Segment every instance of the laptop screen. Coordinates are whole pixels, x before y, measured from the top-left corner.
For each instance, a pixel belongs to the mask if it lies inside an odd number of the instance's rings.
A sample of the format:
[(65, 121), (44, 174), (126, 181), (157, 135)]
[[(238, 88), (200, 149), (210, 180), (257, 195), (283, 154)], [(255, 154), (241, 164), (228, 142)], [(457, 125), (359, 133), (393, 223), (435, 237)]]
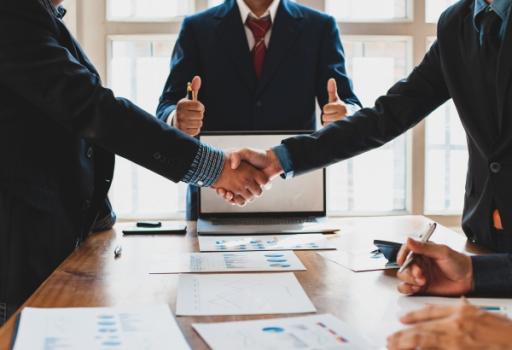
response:
[[(265, 190), (262, 197), (244, 207), (232, 206), (216, 195), (215, 191), (209, 188), (200, 188), (199, 211), (200, 217), (213, 216), (232, 216), (264, 214), (266, 216), (277, 214), (324, 216), (326, 203), (325, 192), (325, 170), (321, 169), (292, 179), (284, 180), (280, 177), (273, 181), (271, 190)], [(280, 144), (283, 139), (291, 137), (297, 134), (253, 134), (216, 134), (201, 135), (201, 141), (224, 150), (235, 149), (246, 147), (261, 149), (265, 150)]]

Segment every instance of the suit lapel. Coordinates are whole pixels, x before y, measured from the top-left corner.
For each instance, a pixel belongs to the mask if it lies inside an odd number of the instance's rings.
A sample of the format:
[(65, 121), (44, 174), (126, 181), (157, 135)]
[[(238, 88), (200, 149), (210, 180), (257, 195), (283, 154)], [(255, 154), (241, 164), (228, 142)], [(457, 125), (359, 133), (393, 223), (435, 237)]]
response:
[[(460, 34), (463, 39), (459, 40), (461, 52), (466, 66), (464, 71), (468, 72), (472, 72), (471, 76), (466, 76), (461, 79), (473, 80), (473, 89), (480, 90), (484, 84), (482, 63), (480, 56), (480, 47), (478, 34), (475, 29), (473, 23), (473, 6), (471, 6), (465, 17), (461, 22)], [(470, 130), (470, 134), (479, 136), (473, 138), (478, 141), (479, 146), (487, 153), (491, 151), (494, 140), (495, 133), (493, 131), (494, 125), (494, 121), (489, 120), (489, 115), (478, 115), (479, 121), (472, 118), (466, 118), (464, 122)], [(487, 96), (482, 100), (487, 104)]]
[(509, 22), (507, 26), (507, 31), (503, 40), (498, 63), (497, 82), (497, 93), (499, 122), (501, 134), (503, 134), (502, 129), (504, 125), (504, 118), (505, 104), (508, 93), (507, 88), (511, 77), (512, 69), (512, 24), (511, 22), (512, 16), (509, 16)]
[(218, 40), (232, 61), (246, 85), (253, 92), (256, 87), (256, 77), (244, 27), (239, 10), (234, 0), (228, 0), (219, 10), (215, 17), (220, 20), (218, 36)]
[(280, 64), (290, 51), (291, 46), (294, 44), (302, 28), (301, 20), (303, 16), (299, 8), (287, 0), (281, 0), (272, 29), (271, 37), (265, 59), (262, 73), (257, 90), (257, 95), (261, 94), (274, 75)]

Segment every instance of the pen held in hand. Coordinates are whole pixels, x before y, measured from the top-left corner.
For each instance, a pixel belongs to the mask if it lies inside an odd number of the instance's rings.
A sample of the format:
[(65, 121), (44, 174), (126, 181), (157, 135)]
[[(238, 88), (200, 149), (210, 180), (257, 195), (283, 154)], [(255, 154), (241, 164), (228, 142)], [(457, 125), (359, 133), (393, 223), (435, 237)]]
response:
[[(422, 244), (428, 242), (435, 230), (437, 226), (437, 224), (435, 223), (431, 223), (433, 224), (430, 224), (426, 232), (420, 236)], [(407, 256), (406, 260), (403, 265), (402, 265), (398, 271), (398, 273), (402, 273), (403, 272), (411, 265), (414, 259), (415, 255), (412, 251), (410, 251)]]

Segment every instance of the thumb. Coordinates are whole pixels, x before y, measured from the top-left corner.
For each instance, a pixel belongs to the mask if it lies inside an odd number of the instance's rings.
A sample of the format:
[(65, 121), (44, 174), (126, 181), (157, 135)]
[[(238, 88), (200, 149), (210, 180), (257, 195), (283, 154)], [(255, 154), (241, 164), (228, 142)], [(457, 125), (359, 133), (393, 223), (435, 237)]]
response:
[(335, 79), (334, 78), (330, 78), (327, 83), (327, 88), (329, 101), (328, 102), (330, 103), (338, 101), (339, 99), (337, 92), (337, 84)]
[(434, 244), (429, 242), (425, 243), (415, 240), (409, 237), (407, 241), (407, 246), (410, 250), (416, 254), (422, 255), (434, 259), (438, 259), (446, 257), (448, 252), (449, 248), (443, 245)]
[(196, 97), (201, 87), (202, 83), (201, 77), (199, 76), (194, 76), (194, 77), (191, 82), (192, 88), (192, 90), (196, 93)]
[(240, 165), (242, 161), (242, 158), (239, 152), (234, 152), (229, 155), (229, 156), (231, 168), (233, 170), (237, 170)]

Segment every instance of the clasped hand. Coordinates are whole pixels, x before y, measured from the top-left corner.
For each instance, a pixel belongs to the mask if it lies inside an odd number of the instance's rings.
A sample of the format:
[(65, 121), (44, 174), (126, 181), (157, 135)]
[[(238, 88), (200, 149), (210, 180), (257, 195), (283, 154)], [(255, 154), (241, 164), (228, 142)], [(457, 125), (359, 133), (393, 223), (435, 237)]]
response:
[(216, 190), (218, 195), (234, 205), (243, 206), (257, 197), (261, 196), (264, 189), (267, 188), (271, 180), (283, 172), (279, 160), (272, 150), (264, 151), (246, 148), (235, 152), (229, 153), (226, 158), (223, 171), (220, 178), (213, 186)]

